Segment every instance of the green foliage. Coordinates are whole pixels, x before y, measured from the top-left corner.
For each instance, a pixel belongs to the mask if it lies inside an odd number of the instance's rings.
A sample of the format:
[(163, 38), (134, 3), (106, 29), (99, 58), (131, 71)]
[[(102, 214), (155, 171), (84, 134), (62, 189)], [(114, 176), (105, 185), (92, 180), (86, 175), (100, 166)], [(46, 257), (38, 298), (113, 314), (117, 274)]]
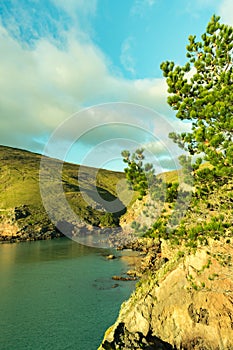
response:
[(106, 227), (115, 227), (119, 224), (119, 220), (116, 220), (118, 219), (114, 217), (113, 213), (110, 213), (106, 212), (105, 214), (100, 217), (100, 222), (101, 226)]
[(154, 172), (153, 165), (148, 163), (144, 164), (144, 158), (143, 149), (138, 149), (131, 155), (129, 151), (125, 150), (121, 153), (124, 162), (127, 163), (127, 168), (124, 169), (128, 183), (131, 189), (139, 193), (138, 199), (142, 199), (146, 195), (148, 191), (148, 187), (151, 180), (154, 176)]
[(131, 228), (132, 228), (137, 231), (139, 230), (141, 225), (139, 225), (141, 224), (135, 221), (134, 220), (131, 224)]
[(162, 179), (158, 178), (157, 181), (154, 181), (153, 186), (151, 188), (151, 195), (154, 201), (159, 201), (164, 202), (166, 198), (166, 190), (167, 188), (166, 183), (164, 183)]
[(178, 251), (177, 253), (177, 257), (180, 258), (184, 257), (185, 256), (185, 252), (183, 251)]
[(219, 265), (226, 266), (232, 266), (232, 258), (230, 254), (227, 254), (220, 253), (216, 254), (213, 254), (213, 257), (221, 264)]
[[(186, 196), (186, 192), (180, 190), (178, 199), (178, 190), (179, 186), (178, 182), (164, 182), (161, 176), (156, 176), (152, 165), (148, 163), (144, 165), (144, 160), (143, 149), (140, 149), (131, 155), (129, 151), (125, 150), (122, 154), (124, 161), (129, 166), (125, 169), (126, 177), (130, 187), (139, 192), (139, 199), (142, 199), (148, 192), (149, 203), (145, 203), (142, 212), (145, 218), (155, 219), (154, 223), (150, 224), (149, 229), (145, 224), (144, 226), (134, 221), (132, 222), (131, 226), (137, 234), (142, 234), (147, 237), (169, 238), (168, 225), (174, 224), (174, 221), (172, 224), (170, 213), (176, 203), (181, 211)], [(153, 212), (157, 210), (161, 214), (153, 216)], [(172, 219), (180, 220), (177, 217)], [(176, 178), (172, 173), (174, 180)]]
[(167, 225), (168, 221), (168, 217), (160, 216), (153, 224), (151, 228), (147, 229), (148, 230), (144, 233), (144, 237), (159, 238), (159, 239), (162, 238), (166, 239), (168, 238)]
[(131, 155), (129, 151), (125, 150), (121, 153), (123, 157), (123, 161), (129, 165), (124, 169), (130, 188), (138, 192), (139, 194), (138, 199), (142, 199), (148, 192), (150, 189), (150, 194), (153, 200), (158, 201), (173, 203), (177, 199), (178, 193), (178, 188), (179, 184), (176, 182), (170, 182), (166, 183), (159, 177), (155, 175), (155, 172), (152, 164), (148, 163), (144, 164), (144, 158), (143, 149), (138, 149)]
[[(196, 36), (190, 36), (187, 48), (187, 54), (188, 62), (183, 66), (176, 66), (174, 62), (162, 62), (161, 68), (166, 79), (169, 93), (168, 103), (177, 113), (176, 115), (178, 119), (192, 121), (192, 128), (191, 132), (184, 132), (180, 134), (171, 133), (170, 136), (180, 147), (185, 149), (189, 152), (191, 156), (198, 154), (204, 155), (204, 160), (209, 162), (214, 167), (211, 171), (215, 178), (215, 182), (222, 184), (226, 182), (233, 174), (233, 139), (232, 135), (233, 127), (233, 88), (233, 27), (219, 23), (220, 17), (213, 16), (207, 26), (206, 31), (201, 37), (201, 41), (197, 41)], [(209, 177), (210, 173), (202, 175), (200, 170), (198, 176), (202, 177), (208, 175), (206, 182), (210, 181)]]
[(131, 228), (135, 230), (134, 231), (138, 234), (137, 235), (145, 236), (145, 234), (148, 230), (148, 227), (144, 224), (145, 225), (141, 225), (139, 222), (133, 221), (131, 225)]
[(177, 237), (181, 242), (181, 240), (186, 242), (186, 246), (192, 247), (196, 247), (198, 244), (205, 245), (208, 243), (206, 238), (211, 237), (215, 239), (215, 240), (219, 240), (221, 236), (224, 236), (226, 231), (229, 227), (229, 223), (224, 220), (224, 216), (220, 214), (219, 216), (213, 216), (208, 222), (198, 223), (193, 223), (192, 227), (185, 226), (182, 224), (178, 226), (175, 230), (173, 230), (171, 235), (173, 238)]
[(210, 275), (209, 274), (208, 278), (211, 282), (212, 281), (219, 277), (220, 276), (216, 273), (214, 273)]
[(178, 190), (179, 184), (177, 183), (167, 183), (166, 186), (167, 186), (166, 191), (166, 202), (171, 203), (173, 203), (177, 198), (178, 194)]

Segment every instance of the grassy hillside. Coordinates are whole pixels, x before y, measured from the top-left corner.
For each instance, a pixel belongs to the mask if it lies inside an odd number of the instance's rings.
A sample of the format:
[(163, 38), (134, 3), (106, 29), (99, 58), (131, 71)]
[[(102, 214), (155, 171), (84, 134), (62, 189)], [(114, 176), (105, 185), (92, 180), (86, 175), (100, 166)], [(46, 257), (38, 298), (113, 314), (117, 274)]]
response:
[[(82, 167), (79, 173), (80, 167), (74, 164), (64, 163), (62, 170), (62, 183), (64, 192), (67, 200), (72, 208), (86, 223), (94, 225), (112, 225), (117, 224), (119, 217), (124, 210), (124, 203), (127, 199), (127, 188), (124, 184), (125, 177), (123, 173), (104, 170), (99, 170), (89, 167)], [(48, 224), (48, 219), (42, 204), (39, 185), (39, 174), (41, 155), (27, 151), (4, 146), (0, 146), (0, 208), (1, 222), (5, 222), (7, 217), (9, 224), (13, 219), (16, 208), (26, 208), (30, 213), (30, 215), (23, 214), (21, 209), (21, 216), (26, 216), (18, 219), (17, 223), (21, 226), (38, 225), (46, 221)], [(106, 218), (106, 213), (112, 206), (112, 202), (118, 208), (122, 208), (122, 212), (115, 213), (113, 216), (114, 222), (108, 222), (109, 218)], [(52, 158), (49, 162), (51, 167), (55, 166), (60, 162)]]
[[(41, 155), (27, 151), (3, 146), (0, 146), (0, 162), (1, 166), (0, 179), (0, 202), (2, 208), (13, 207), (27, 203), (28, 204), (37, 204), (41, 201), (39, 189), (39, 168), (41, 159)], [(75, 192), (81, 187), (87, 190), (91, 196), (94, 189), (96, 169), (82, 166), (82, 173), (78, 180), (78, 176), (79, 166), (74, 164), (64, 163), (62, 180), (63, 182), (64, 190), (68, 196)], [(97, 181), (101, 194), (106, 200), (110, 199), (116, 195), (116, 184), (125, 177), (123, 173), (104, 170), (99, 170), (98, 173)]]
[(180, 178), (182, 178), (182, 171), (180, 170), (173, 170), (171, 171), (165, 172), (161, 174), (158, 174), (158, 178), (160, 178), (165, 182), (170, 183), (179, 182)]

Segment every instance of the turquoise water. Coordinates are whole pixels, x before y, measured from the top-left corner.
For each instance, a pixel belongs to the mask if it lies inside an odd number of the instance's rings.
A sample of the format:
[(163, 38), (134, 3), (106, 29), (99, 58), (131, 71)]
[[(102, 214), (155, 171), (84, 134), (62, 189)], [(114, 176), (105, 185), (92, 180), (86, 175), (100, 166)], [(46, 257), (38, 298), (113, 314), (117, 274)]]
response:
[(115, 320), (118, 314), (121, 303), (128, 298), (134, 287), (134, 282), (119, 282), (119, 287), (113, 288), (115, 281), (111, 280), (112, 275), (117, 275), (127, 270), (127, 266), (119, 259), (109, 261), (102, 255), (110, 253), (106, 250), (87, 247), (67, 239), (57, 239), (59, 240), (32, 242), (17, 244), (8, 244), (0, 245), (0, 350), (7, 350), (90, 350), (97, 350), (105, 331)]

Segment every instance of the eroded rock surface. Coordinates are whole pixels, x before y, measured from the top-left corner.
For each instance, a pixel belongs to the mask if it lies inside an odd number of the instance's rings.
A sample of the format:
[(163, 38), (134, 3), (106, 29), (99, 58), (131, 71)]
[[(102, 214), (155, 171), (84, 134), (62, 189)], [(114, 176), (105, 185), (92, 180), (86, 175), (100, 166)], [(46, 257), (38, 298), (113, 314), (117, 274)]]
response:
[(164, 263), (155, 273), (147, 274), (141, 281), (135, 292), (128, 301), (123, 304), (118, 320), (106, 333), (103, 343), (99, 349), (158, 349), (195, 350), (233, 350), (233, 268), (232, 264), (233, 250), (233, 245), (222, 240), (221, 242), (210, 241), (208, 246), (200, 248), (194, 253), (180, 257), (180, 252), (171, 252), (165, 243), (161, 253), (170, 251), (169, 260)]

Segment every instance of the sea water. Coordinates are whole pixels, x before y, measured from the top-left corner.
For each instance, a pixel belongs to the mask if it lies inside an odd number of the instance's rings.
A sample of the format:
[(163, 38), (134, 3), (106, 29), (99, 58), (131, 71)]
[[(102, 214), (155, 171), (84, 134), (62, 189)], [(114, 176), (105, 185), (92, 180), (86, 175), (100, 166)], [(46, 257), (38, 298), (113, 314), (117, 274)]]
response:
[(134, 282), (118, 282), (112, 280), (112, 275), (118, 275), (127, 271), (127, 266), (121, 259), (107, 260), (105, 255), (112, 253), (108, 250), (93, 248), (81, 245), (66, 238), (49, 241), (42, 241), (14, 244), (0, 244), (0, 350), (96, 350), (100, 344), (106, 329), (113, 324), (117, 317), (121, 303), (128, 298), (134, 287)]

